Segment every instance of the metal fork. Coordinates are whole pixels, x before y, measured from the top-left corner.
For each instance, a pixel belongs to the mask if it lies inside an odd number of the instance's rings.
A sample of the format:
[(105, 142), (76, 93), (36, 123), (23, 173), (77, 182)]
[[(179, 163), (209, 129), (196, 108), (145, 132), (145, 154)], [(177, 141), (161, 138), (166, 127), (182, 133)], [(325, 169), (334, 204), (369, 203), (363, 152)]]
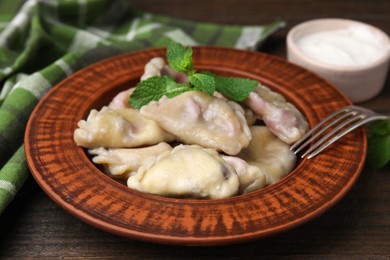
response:
[(291, 146), (290, 150), (297, 154), (310, 144), (314, 140), (320, 137), (325, 131), (329, 130), (329, 132), (319, 139), (308, 149), (302, 154), (301, 158), (305, 158), (310, 159), (314, 157), (330, 145), (345, 135), (357, 128), (372, 121), (390, 119), (390, 116), (376, 113), (376, 112), (357, 106), (347, 106), (331, 114), (306, 133), (301, 139)]

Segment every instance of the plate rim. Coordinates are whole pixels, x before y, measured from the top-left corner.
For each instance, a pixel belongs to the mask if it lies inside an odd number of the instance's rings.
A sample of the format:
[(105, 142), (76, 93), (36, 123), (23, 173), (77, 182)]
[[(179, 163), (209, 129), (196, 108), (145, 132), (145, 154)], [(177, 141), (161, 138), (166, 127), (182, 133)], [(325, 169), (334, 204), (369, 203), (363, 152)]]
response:
[[(350, 190), (357, 179), (364, 165), (364, 161), (360, 163), (348, 185), (343, 187), (339, 191), (329, 202), (313, 210), (310, 215), (306, 215), (284, 225), (280, 225), (262, 232), (247, 233), (238, 235), (229, 235), (217, 237), (185, 237), (166, 235), (161, 235), (145, 233), (134, 230), (123, 228), (111, 223), (105, 222), (89, 214), (69, 203), (52, 189), (52, 187), (45, 182), (35, 165), (30, 136), (33, 126), (36, 121), (35, 116), (45, 103), (49, 101), (57, 90), (64, 87), (69, 82), (70, 78), (74, 79), (82, 75), (92, 69), (102, 64), (118, 62), (118, 59), (124, 59), (134, 57), (148, 53), (161, 53), (166, 48), (153, 48), (130, 53), (123, 54), (108, 58), (88, 66), (78, 71), (55, 86), (46, 94), (34, 109), (27, 124), (25, 135), (25, 150), (28, 165), (33, 176), (41, 187), (50, 198), (67, 211), (76, 217), (89, 224), (99, 229), (119, 235), (135, 239), (151, 242), (167, 244), (184, 245), (218, 245), (244, 242), (265, 237), (289, 230), (302, 224), (320, 215), (335, 204)], [(194, 47), (194, 54), (195, 64), (197, 51), (201, 50), (234, 53), (265, 57), (269, 59), (284, 63), (294, 67), (321, 81), (329, 87), (347, 104), (351, 103), (345, 95), (331, 84), (325, 81), (313, 73), (308, 71), (281, 58), (266, 53), (240, 50), (224, 47), (203, 46), (201, 47)], [(364, 145), (362, 157), (365, 158), (367, 150), (367, 139), (363, 129), (362, 134)], [(280, 185), (292, 176), (288, 176), (279, 181)], [(137, 194), (142, 197), (153, 197), (153, 195), (143, 195)], [(264, 189), (268, 190), (277, 186), (272, 185)], [(223, 200), (234, 200), (234, 198), (229, 198)], [(216, 201), (206, 203), (214, 204)], [(163, 201), (166, 199), (157, 198)], [(167, 199), (169, 201), (176, 199)], [(190, 203), (199, 203), (195, 201)]]

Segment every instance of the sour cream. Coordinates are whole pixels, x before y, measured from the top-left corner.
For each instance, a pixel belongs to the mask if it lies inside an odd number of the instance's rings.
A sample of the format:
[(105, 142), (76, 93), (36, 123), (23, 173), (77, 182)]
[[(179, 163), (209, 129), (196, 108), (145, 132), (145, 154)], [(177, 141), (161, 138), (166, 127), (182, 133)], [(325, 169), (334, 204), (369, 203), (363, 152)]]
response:
[(308, 34), (299, 39), (297, 43), (298, 48), (307, 55), (316, 60), (331, 65), (342, 66), (360, 66), (369, 64), (375, 62), (385, 55), (388, 50), (389, 46), (383, 46), (380, 36), (371, 31), (367, 28), (362, 26), (351, 26), (351, 27), (333, 30), (316, 32)]

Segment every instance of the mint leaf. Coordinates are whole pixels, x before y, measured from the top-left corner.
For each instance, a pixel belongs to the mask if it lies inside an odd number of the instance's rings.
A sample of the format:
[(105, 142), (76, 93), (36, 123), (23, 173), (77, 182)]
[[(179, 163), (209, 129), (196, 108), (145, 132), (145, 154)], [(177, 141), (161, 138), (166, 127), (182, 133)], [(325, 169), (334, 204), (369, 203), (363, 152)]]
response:
[(207, 92), (210, 96), (212, 96), (216, 89), (215, 84), (215, 80), (213, 76), (205, 74), (197, 73), (189, 76), (189, 82), (194, 86), (194, 90)]
[(193, 66), (192, 59), (192, 47), (185, 48), (183, 45), (175, 42), (171, 42), (168, 47), (167, 52), (167, 59), (170, 67), (177, 72), (182, 72), (187, 75), (189, 82), (183, 83), (177, 83), (173, 78), (166, 76), (159, 76), (153, 77), (139, 83), (128, 101), (132, 107), (138, 109), (154, 100), (158, 100), (165, 95), (170, 98), (178, 95), (184, 92), (194, 90), (207, 92), (211, 97), (216, 90), (228, 98), (239, 102), (245, 100), (253, 89), (260, 84), (259, 82), (250, 79), (218, 76), (210, 72), (197, 73)]
[(390, 160), (390, 134), (382, 136), (378, 135), (375, 135), (369, 136), (368, 141), (368, 147), (367, 160), (371, 167), (375, 169), (379, 169), (385, 166)]
[(387, 165), (390, 161), (390, 120), (381, 120), (373, 123), (368, 126), (368, 147), (367, 160), (370, 166), (375, 169), (379, 169)]
[(204, 72), (205, 74), (213, 76), (215, 80), (216, 91), (217, 91), (226, 97), (239, 102), (243, 101), (249, 96), (250, 92), (252, 92), (255, 87), (259, 85), (259, 82), (251, 79), (235, 77), (224, 77), (216, 75), (210, 72)]
[(390, 134), (390, 120), (381, 120), (373, 123), (368, 127), (370, 132), (371, 132), (377, 135), (385, 135)]
[(174, 81), (171, 77), (165, 76), (155, 76), (143, 81), (138, 83), (134, 91), (130, 97), (128, 103), (134, 108), (138, 109), (152, 101), (156, 101), (165, 95), (170, 98), (171, 98), (180, 94), (187, 91), (191, 90), (190, 84), (186, 83), (181, 84)]
[(196, 72), (195, 71), (193, 67), (192, 58), (192, 54), (193, 52), (191, 47), (186, 48), (182, 45), (176, 42), (172, 42), (168, 45), (167, 54), (167, 59), (170, 67), (177, 72), (183, 72), (188, 74), (189, 75), (190, 75)]

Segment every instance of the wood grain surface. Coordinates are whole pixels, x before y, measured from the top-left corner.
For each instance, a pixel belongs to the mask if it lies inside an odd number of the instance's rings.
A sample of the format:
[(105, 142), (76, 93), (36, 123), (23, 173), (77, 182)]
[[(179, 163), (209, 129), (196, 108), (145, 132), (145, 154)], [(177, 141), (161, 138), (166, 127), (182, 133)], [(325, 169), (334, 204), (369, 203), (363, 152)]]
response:
[[(0, 217), (0, 259), (24, 259), (28, 258), (47, 259), (173, 259), (254, 259), (390, 259), (390, 170), (388, 166), (380, 170), (374, 170), (366, 165), (358, 180), (346, 196), (322, 215), (301, 226), (274, 236), (237, 245), (208, 247), (181, 247), (156, 244), (125, 238), (94, 228), (68, 213), (50, 199), (31, 177), (15, 200)], [(146, 11), (199, 21), (235, 24), (259, 24), (271, 21), (277, 17), (281, 18), (287, 22), (287, 27), (279, 31), (266, 42), (262, 50), (285, 58), (285, 37), (288, 29), (300, 22), (316, 18), (333, 17), (348, 18), (370, 23), (390, 34), (390, 2), (386, 0), (367, 1), (363, 0), (327, 1), (287, 0), (242, 0), (238, 1), (200, 0), (191, 2), (174, 0), (132, 0), (133, 5)], [(377, 110), (390, 112), (390, 82), (388, 77), (384, 90), (376, 98), (359, 105)]]

